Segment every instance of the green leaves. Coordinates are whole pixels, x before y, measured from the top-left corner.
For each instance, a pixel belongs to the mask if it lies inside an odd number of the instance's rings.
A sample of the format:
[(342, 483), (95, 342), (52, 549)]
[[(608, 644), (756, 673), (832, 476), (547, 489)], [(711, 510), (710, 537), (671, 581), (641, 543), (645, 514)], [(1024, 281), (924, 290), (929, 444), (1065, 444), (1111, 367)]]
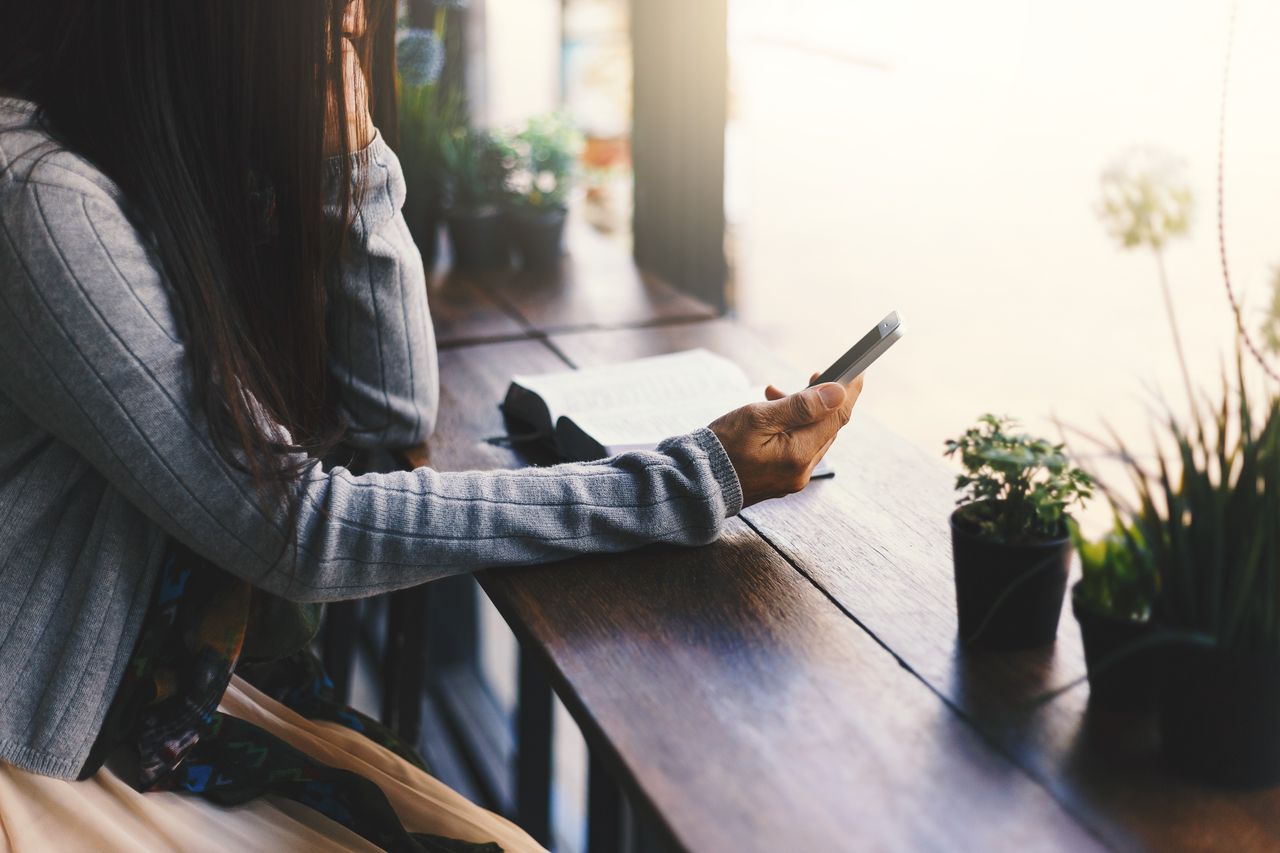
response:
[(956, 489), (965, 493), (958, 503), (969, 506), (964, 516), (987, 538), (1012, 544), (1061, 536), (1068, 517), (1065, 510), (1073, 504), (1083, 505), (1092, 495), (1093, 482), (1085, 472), (1071, 466), (1062, 444), (1015, 432), (1018, 423), (1008, 418), (986, 414), (959, 438), (945, 442), (945, 456), (959, 458), (966, 471), (957, 477)]
[(532, 117), (521, 131), (502, 137), (509, 157), (508, 165), (515, 202), (536, 209), (547, 209), (565, 206), (572, 186), (577, 159), (582, 147), (582, 136), (563, 113)]
[[(1153, 578), (1153, 615), (1165, 628), (1208, 635), (1225, 649), (1280, 654), (1280, 398), (1269, 398), (1260, 424), (1244, 389), (1243, 367), (1237, 357), (1238, 386), (1233, 388), (1224, 380), (1223, 403), (1205, 419), (1197, 416), (1190, 430), (1170, 417), (1166, 427), (1177, 456), (1172, 461), (1159, 451), (1157, 471), (1147, 472), (1128, 460), (1139, 497), (1129, 528), (1124, 528), (1123, 553), (1106, 544), (1112, 587), (1131, 573), (1138, 578)], [(1097, 555), (1096, 549), (1080, 548), (1087, 578)], [(1089, 593), (1104, 600), (1115, 592), (1096, 585)]]
[(457, 126), (440, 138), (440, 146), (445, 175), (446, 202), (449, 207), (461, 210), (474, 210), (500, 204), (507, 198), (508, 190), (507, 152), (503, 142), (492, 133), (482, 129)]
[(1083, 604), (1097, 612), (1124, 619), (1145, 620), (1150, 616), (1152, 604), (1156, 591), (1156, 576), (1149, 560), (1136, 558), (1135, 552), (1140, 552), (1146, 547), (1141, 534), (1135, 526), (1126, 527), (1118, 517), (1113, 530), (1103, 538), (1094, 542), (1084, 539), (1076, 528), (1072, 526), (1072, 537), (1081, 561), (1082, 576), (1079, 594)]

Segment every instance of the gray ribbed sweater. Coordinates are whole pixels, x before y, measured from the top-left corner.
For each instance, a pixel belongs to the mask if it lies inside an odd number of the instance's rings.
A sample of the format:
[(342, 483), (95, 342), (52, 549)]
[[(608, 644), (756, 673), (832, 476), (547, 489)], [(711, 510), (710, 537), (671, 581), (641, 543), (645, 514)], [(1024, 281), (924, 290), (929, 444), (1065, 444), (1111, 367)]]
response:
[[(173, 537), (225, 569), (271, 592), (297, 600), (332, 600), (365, 596), (483, 567), (542, 562), (590, 551), (618, 551), (654, 541), (696, 544), (711, 542), (742, 499), (729, 458), (709, 429), (670, 440), (656, 452), (632, 453), (601, 462), (502, 472), (441, 473), (430, 469), (357, 477), (342, 468), (309, 469), (295, 550), (285, 546), (283, 512), (263, 513), (247, 476), (224, 463), (213, 447), (193, 391), (190, 368), (169, 291), (145, 239), (113, 184), (82, 158), (64, 150), (47, 156), (49, 137), (35, 126), (32, 105), (0, 98), (0, 759), (47, 775), (74, 778), (87, 757), (139, 632), (167, 539)], [(368, 444), (407, 445), (423, 440), (433, 428), (438, 395), (434, 339), (427, 307), (422, 265), (399, 211), (405, 188), (394, 154), (378, 139), (353, 162), (365, 199), (350, 236), (354, 253), (330, 281), (331, 364), (345, 412)]]

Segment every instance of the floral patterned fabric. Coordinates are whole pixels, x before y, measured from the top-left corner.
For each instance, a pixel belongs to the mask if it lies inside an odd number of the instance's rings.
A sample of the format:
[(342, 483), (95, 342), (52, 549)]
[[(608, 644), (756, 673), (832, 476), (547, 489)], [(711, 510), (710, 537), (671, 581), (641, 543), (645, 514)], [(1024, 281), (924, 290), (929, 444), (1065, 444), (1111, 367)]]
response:
[(110, 755), (130, 764), (129, 772), (117, 771), (140, 791), (180, 791), (229, 807), (271, 793), (307, 805), (388, 851), (494, 853), (502, 849), (495, 844), (477, 844), (406, 831), (380, 788), (355, 773), (326, 766), (255, 725), (216, 711), (233, 672), (306, 718), (336, 722), (358, 731), (419, 767), (427, 769), (415, 750), (373, 719), (335, 701), (330, 680), (307, 647), (318, 624), (318, 611), (266, 596), (252, 586), (178, 547), (165, 559), (142, 634), (81, 778), (92, 776)]

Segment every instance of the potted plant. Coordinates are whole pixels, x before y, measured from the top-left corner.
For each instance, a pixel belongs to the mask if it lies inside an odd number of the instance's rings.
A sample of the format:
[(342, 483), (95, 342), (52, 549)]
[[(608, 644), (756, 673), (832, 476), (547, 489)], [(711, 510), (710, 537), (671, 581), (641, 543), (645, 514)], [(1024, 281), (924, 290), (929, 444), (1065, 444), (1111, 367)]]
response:
[(443, 136), (441, 146), (446, 175), (446, 221), (455, 265), (462, 268), (504, 267), (510, 263), (510, 254), (503, 227), (502, 209), (507, 197), (508, 157), (504, 147), (491, 132), (459, 125)]
[(1280, 398), (1270, 397), (1260, 421), (1246, 391), (1241, 364), (1238, 387), (1225, 391), (1222, 404), (1207, 420), (1196, 410), (1189, 430), (1169, 417), (1166, 431), (1178, 458), (1172, 464), (1159, 452), (1154, 472), (1147, 470), (1125, 452), (1139, 494), (1131, 516), (1137, 535), (1126, 540), (1132, 558), (1147, 571), (1160, 573), (1152, 616), (1171, 639), (1168, 673), (1158, 702), (1163, 752), (1172, 765), (1210, 782), (1249, 787), (1280, 784)]
[(562, 114), (553, 114), (531, 119), (523, 130), (509, 139), (507, 145), (511, 155), (511, 203), (508, 213), (510, 234), (522, 267), (532, 270), (545, 270), (556, 266), (562, 254), (568, 197), (573, 185), (574, 170), (582, 138)]
[(1073, 530), (1073, 537), (1082, 567), (1082, 577), (1072, 588), (1072, 609), (1080, 627), (1090, 687), (1090, 701), (1095, 707), (1118, 712), (1149, 712), (1155, 710), (1160, 673), (1157, 634), (1150, 616), (1155, 587), (1154, 572), (1130, 552), (1129, 541), (1140, 542), (1138, 531), (1117, 520), (1113, 530), (1100, 540), (1090, 542)]
[(951, 519), (951, 526), (960, 639), (968, 647), (1019, 649), (1047, 645), (1055, 639), (1067, 581), (1071, 551), (1069, 506), (1084, 503), (1091, 495), (1092, 481), (1085, 472), (1069, 464), (1062, 445), (1016, 432), (1016, 422), (988, 414), (959, 438), (946, 442), (946, 456), (958, 457), (965, 470), (957, 477), (956, 488), (964, 492)]
[[(442, 85), (440, 78), (446, 53), (439, 31), (410, 28), (401, 37), (397, 45), (399, 140), (398, 152), (407, 188), (404, 209), (405, 219), (421, 253), (426, 271), (431, 273), (437, 257), (439, 227), (443, 218), (444, 180), (443, 137), (459, 124), (462, 110), (461, 98), (456, 92)], [(437, 10), (437, 27), (443, 32), (445, 6)]]

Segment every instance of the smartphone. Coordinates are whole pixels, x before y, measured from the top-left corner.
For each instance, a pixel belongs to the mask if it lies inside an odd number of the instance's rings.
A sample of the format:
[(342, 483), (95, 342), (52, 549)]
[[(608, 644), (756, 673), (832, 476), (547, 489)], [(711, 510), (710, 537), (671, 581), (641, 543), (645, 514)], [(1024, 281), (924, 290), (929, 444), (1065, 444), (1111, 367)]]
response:
[(810, 386), (831, 382), (847, 384), (863, 372), (898, 340), (903, 336), (903, 325), (897, 312), (891, 312), (850, 349), (812, 382)]

